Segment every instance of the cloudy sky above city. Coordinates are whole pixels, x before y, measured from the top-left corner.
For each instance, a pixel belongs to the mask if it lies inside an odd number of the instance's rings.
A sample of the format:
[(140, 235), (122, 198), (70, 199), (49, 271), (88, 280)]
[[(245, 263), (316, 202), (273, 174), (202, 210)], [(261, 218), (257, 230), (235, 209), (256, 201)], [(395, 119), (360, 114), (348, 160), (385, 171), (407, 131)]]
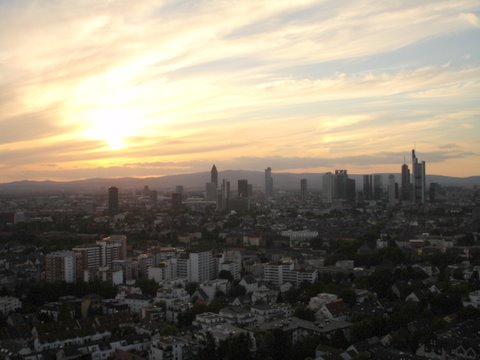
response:
[(47, 179), (64, 180), (94, 177), (151, 176), (208, 171), (214, 162), (220, 170), (233, 169), (262, 170), (270, 165), (274, 172), (323, 172), (341, 168), (353, 173), (398, 172), (405, 156), (408, 163), (411, 150), (415, 145), (419, 159), (427, 161), (427, 173), (457, 176), (480, 175), (480, 5), (478, 1), (243, 1), (198, 1), (0, 0), (0, 182), (24, 179)]

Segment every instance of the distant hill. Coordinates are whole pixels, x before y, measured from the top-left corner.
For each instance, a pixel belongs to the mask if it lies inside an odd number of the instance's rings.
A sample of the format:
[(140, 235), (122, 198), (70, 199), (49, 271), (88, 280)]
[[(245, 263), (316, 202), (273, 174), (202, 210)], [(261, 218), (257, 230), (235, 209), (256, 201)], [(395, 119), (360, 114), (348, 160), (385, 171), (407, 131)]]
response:
[[(193, 190), (204, 191), (206, 181), (210, 181), (210, 172), (201, 172), (199, 173), (172, 175), (160, 177), (140, 178), (127, 177), (123, 178), (98, 178), (66, 182), (46, 181), (20, 181), (0, 184), (0, 193), (43, 193), (66, 192), (105, 192), (109, 186), (118, 186), (121, 191), (139, 189), (148, 186), (152, 189), (171, 191), (178, 185), (183, 185), (186, 190)], [(284, 173), (273, 173), (274, 187), (278, 189), (299, 189), (301, 178), (307, 179), (308, 188), (316, 190), (321, 189), (323, 173), (306, 173), (302, 174)], [(226, 179), (230, 181), (232, 189), (236, 189), (238, 179), (247, 179), (256, 189), (264, 189), (264, 172), (258, 171), (234, 170), (219, 171), (219, 181)], [(427, 175), (427, 183), (434, 182), (444, 186), (460, 186), (469, 187), (480, 184), (480, 176), (475, 176), (462, 178), (437, 175)], [(362, 175), (354, 174), (349, 176), (356, 180), (357, 188), (361, 189), (363, 182)], [(384, 174), (384, 184), (386, 187), (388, 174)], [(400, 183), (400, 174), (395, 174), (396, 181)]]

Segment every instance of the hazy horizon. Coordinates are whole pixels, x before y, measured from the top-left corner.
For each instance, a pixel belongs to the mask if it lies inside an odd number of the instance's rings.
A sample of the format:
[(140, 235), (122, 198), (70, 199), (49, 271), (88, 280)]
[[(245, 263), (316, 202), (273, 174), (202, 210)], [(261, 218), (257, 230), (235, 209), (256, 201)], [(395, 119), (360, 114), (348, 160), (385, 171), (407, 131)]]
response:
[(412, 148), (416, 148), (418, 159), (426, 161), (427, 174), (463, 177), (480, 175), (480, 6), (478, 1), (375, 2), (371, 1), (348, 2), (303, 0), (294, 2), (156, 1), (20, 1), (0, 1), (1, 24), (0, 55), (0, 182), (52, 179), (56, 181), (111, 177), (152, 177), (208, 171), (214, 162), (219, 169), (244, 169), (260, 171), (270, 166), (274, 172), (315, 173), (346, 169), (352, 174), (373, 173), (398, 173), (404, 158), (410, 166)]

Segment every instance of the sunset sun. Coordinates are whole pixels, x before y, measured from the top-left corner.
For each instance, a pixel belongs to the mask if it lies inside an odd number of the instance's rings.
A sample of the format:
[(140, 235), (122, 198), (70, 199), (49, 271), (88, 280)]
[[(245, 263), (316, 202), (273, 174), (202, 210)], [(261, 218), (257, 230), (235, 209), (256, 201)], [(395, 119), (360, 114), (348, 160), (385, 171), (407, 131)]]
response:
[(84, 131), (83, 135), (89, 139), (103, 141), (109, 150), (119, 150), (128, 147), (129, 143), (128, 139), (140, 133), (139, 124), (138, 120), (133, 112), (128, 109), (104, 109), (94, 111), (90, 114), (86, 122), (88, 128)]

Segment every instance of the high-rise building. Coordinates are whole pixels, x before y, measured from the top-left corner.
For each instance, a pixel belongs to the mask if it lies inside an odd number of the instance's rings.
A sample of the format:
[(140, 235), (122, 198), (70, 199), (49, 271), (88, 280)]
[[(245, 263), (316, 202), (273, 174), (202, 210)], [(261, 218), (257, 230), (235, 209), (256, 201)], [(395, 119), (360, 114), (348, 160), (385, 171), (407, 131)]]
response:
[(189, 254), (190, 264), (190, 274), (189, 281), (199, 283), (216, 278), (215, 267), (215, 261), (212, 254), (212, 251), (205, 251), (201, 252), (192, 252)]
[(205, 199), (208, 201), (216, 201), (217, 199), (217, 187), (215, 183), (211, 182), (210, 183), (206, 183), (206, 194)]
[(392, 174), (390, 174), (388, 178), (388, 202), (389, 206), (394, 206), (396, 203), (396, 189), (395, 176)]
[(83, 273), (86, 269), (93, 272), (97, 271), (100, 266), (102, 266), (101, 259), (101, 246), (96, 244), (92, 245), (83, 245), (75, 247), (72, 250), (80, 257), (76, 271), (77, 271), (77, 278), (83, 279), (84, 275)]
[(301, 179), (300, 184), (300, 192), (301, 200), (304, 201), (306, 200), (307, 194), (307, 179)]
[(334, 187), (334, 197), (335, 199), (346, 200), (347, 198), (347, 187), (348, 177), (347, 170), (335, 170)]
[(373, 198), (372, 186), (373, 184), (372, 179), (372, 175), (363, 175), (363, 196), (364, 200), (372, 200)]
[(383, 199), (383, 191), (384, 193), (383, 184), (383, 176), (380, 174), (374, 174), (373, 177), (373, 199), (378, 201)]
[(45, 267), (46, 281), (51, 282), (64, 281), (68, 283), (75, 283), (77, 276), (76, 267), (77, 259), (77, 255), (72, 251), (58, 251), (46, 255), (45, 260)]
[(216, 167), (215, 164), (214, 164), (211, 170), (211, 183), (214, 183), (216, 189), (218, 186), (218, 172)]
[(414, 148), (412, 151), (412, 201), (415, 203), (420, 203), (424, 204), (426, 200), (426, 165), (425, 161), (419, 162), (416, 156)]
[(175, 188), (175, 192), (181, 194), (183, 196), (184, 191), (184, 187), (181, 185), (177, 185)]
[(202, 251), (200, 252), (193, 252), (181, 254), (180, 256), (172, 260), (172, 265), (176, 265), (176, 273), (179, 278), (184, 278), (191, 282), (195, 282), (199, 283), (216, 278), (215, 260), (213, 257), (212, 251)]
[(149, 192), (149, 196), (151, 204), (153, 207), (157, 207), (158, 203), (158, 192), (155, 190), (153, 190)]
[(229, 209), (230, 197), (230, 182), (224, 179), (223, 179), (219, 193), (217, 195), (217, 210), (221, 211), (225, 211)]
[(269, 166), (266, 170), (265, 168), (265, 195), (267, 199), (272, 197), (273, 193), (273, 179), (271, 173), (271, 169)]
[(438, 199), (437, 198), (440, 188), (440, 186), (438, 183), (434, 182), (432, 182), (431, 184), (430, 182), (429, 193), (429, 201), (433, 203), (434, 202)]
[(126, 259), (127, 247), (127, 239), (125, 235), (112, 235), (96, 242), (97, 245), (100, 245), (101, 249), (100, 255), (101, 257), (101, 266), (103, 267), (107, 266), (111, 268), (113, 260), (122, 260)]
[(113, 216), (114, 215), (118, 214), (119, 210), (119, 201), (118, 188), (114, 186), (113, 186), (108, 189), (108, 205), (109, 215)]
[(182, 204), (182, 194), (177, 192), (173, 192), (171, 196), (171, 205), (173, 209), (177, 210), (181, 208)]
[(411, 194), (410, 196), (412, 186), (410, 182), (410, 171), (408, 165), (404, 163), (401, 168), (401, 200), (404, 201), (410, 201), (411, 199)]
[(249, 187), (248, 180), (244, 179), (240, 179), (239, 181), (238, 179), (238, 197), (247, 198), (249, 195)]
[(330, 172), (328, 172), (323, 175), (322, 182), (322, 193), (323, 199), (327, 204), (331, 204), (333, 202), (334, 196), (334, 175)]

